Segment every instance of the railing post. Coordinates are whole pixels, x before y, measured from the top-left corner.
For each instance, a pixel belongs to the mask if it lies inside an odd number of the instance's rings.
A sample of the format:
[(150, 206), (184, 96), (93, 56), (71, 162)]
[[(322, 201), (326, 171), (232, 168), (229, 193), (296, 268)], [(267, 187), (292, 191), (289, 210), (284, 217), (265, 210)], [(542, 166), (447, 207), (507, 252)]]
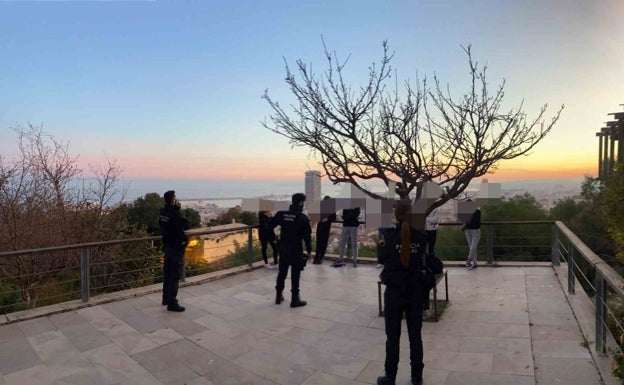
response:
[(575, 250), (574, 246), (570, 243), (570, 249), (568, 259), (568, 293), (572, 295), (576, 294), (575, 293)]
[(551, 239), (552, 237), (551, 250), (551, 259), (553, 266), (559, 266), (560, 264), (559, 251), (559, 234), (556, 223), (555, 222), (552, 226), (552, 234)]
[(89, 283), (90, 279), (89, 270), (89, 249), (81, 249), (81, 297), (83, 302), (88, 302), (90, 297), (90, 287)]
[(606, 283), (600, 271), (596, 269), (595, 285), (596, 291), (596, 298), (595, 307), (596, 311), (595, 316), (595, 349), (598, 353), (605, 354), (606, 352), (606, 327), (605, 323), (606, 305)]
[(494, 226), (492, 225), (488, 225), (486, 229), (486, 250), (487, 264), (493, 264), (493, 250)]
[(253, 260), (253, 234), (252, 227), (249, 227), (248, 230), (248, 266), (252, 268)]

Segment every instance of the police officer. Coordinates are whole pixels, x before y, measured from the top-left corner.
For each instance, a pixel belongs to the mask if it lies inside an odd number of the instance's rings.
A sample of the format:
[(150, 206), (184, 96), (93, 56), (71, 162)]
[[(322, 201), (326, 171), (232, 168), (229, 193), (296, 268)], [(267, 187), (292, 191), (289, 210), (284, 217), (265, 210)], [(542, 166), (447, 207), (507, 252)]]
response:
[[(292, 196), (291, 203), (288, 211), (278, 211), (275, 216), (270, 219), (270, 223), (272, 227), (281, 226), (281, 233), (279, 247), (279, 272), (277, 277), (276, 290), (276, 298), (275, 303), (280, 304), (284, 299), (282, 294), (289, 266), (291, 268), (291, 292), (292, 294), (290, 308), (305, 306), (307, 302), (301, 300), (299, 294), (299, 284), (301, 271), (303, 270), (304, 264), (311, 256), (311, 228), (309, 218), (303, 212), (303, 207), (306, 197), (304, 193), (297, 193)], [(305, 244), (307, 255), (304, 260), (303, 253), (302, 240)]]
[[(322, 264), (323, 259), (325, 255), (327, 247), (332, 223), (336, 221), (336, 213), (334, 212), (328, 213), (324, 212), (324, 208), (321, 202), (321, 213), (322, 219), (318, 222), (316, 230), (316, 242), (315, 255), (314, 259), (313, 264)], [(330, 202), (330, 196), (325, 196), (323, 201)]]
[(380, 258), (385, 265), (379, 277), (386, 286), (384, 294), (385, 307), (384, 312), (386, 337), (385, 375), (377, 378), (377, 385), (394, 385), (398, 368), (399, 356), (399, 346), (402, 316), (405, 312), (410, 345), (411, 381), (413, 385), (421, 385), (423, 369), (423, 349), (421, 332), (423, 307), (424, 300), (422, 270), (424, 250), (426, 245), (426, 238), (424, 231), (414, 229), (410, 222), (410, 202), (401, 200), (396, 203), (394, 211), (395, 217), (398, 222), (396, 226), (387, 230), (379, 242)]
[(176, 198), (175, 191), (171, 190), (164, 193), (165, 206), (160, 210), (159, 217), (159, 225), (161, 230), (163, 247), (165, 256), (163, 270), (164, 274), (163, 283), (163, 290), (162, 305), (167, 305), (167, 311), (182, 312), (186, 309), (178, 304), (177, 297), (178, 287), (184, 262), (184, 254), (188, 239), (184, 231), (190, 228), (190, 222), (180, 214), (180, 204)]

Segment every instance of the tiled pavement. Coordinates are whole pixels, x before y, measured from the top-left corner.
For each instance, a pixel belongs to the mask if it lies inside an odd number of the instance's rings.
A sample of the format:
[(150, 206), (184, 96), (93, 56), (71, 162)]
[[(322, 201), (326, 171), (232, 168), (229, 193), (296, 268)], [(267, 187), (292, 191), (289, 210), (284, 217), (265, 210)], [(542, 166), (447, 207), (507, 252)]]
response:
[[(383, 370), (385, 336), (382, 318), (378, 317), (376, 278), (379, 271), (372, 266), (333, 268), (326, 265), (305, 267), (302, 282), (302, 297), (310, 302), (305, 308), (290, 309), (288, 301), (278, 306), (273, 304), (276, 271), (261, 269), (182, 289), (179, 298), (188, 310), (180, 314), (164, 311), (159, 293), (6, 325), (0, 327), (0, 384), (12, 385), (61, 384), (182, 384), (197, 385), (258, 384), (286, 384), (321, 385), (371, 384)], [(449, 276), (451, 305), (438, 323), (424, 323), (423, 330), (425, 365), (424, 384), (429, 385), (469, 385), (600, 384), (599, 376), (553, 269), (549, 267), (484, 267), (474, 271), (450, 267)], [(409, 350), (405, 328), (402, 337), (398, 384), (409, 384)]]

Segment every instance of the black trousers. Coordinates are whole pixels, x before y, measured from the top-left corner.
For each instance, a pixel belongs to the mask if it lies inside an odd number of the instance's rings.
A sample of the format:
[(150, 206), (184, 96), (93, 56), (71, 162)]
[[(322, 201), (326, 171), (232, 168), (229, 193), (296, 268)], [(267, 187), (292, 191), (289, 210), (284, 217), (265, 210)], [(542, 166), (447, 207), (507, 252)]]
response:
[(279, 260), (279, 270), (276, 285), (276, 290), (281, 293), (284, 289), (286, 276), (287, 276), (289, 267), (291, 268), (291, 292), (293, 297), (299, 295), (299, 284), (302, 267), (302, 253), (294, 254), (289, 253), (285, 255), (282, 253)]
[(418, 287), (411, 286), (404, 288), (397, 286), (387, 286), (384, 293), (385, 308), (384, 311), (386, 336), (387, 336), (386, 347), (385, 374), (391, 379), (395, 381), (398, 367), (400, 348), (401, 323), (404, 312), (405, 313), (409, 338), (410, 348), (410, 353), (411, 375), (413, 379), (421, 379), (423, 370), (423, 347), (421, 334), (423, 306), (422, 290)]
[(177, 247), (165, 246), (164, 249), (165, 256), (163, 270), (164, 275), (163, 282), (163, 295), (162, 302), (172, 306), (177, 303), (177, 297), (179, 282), (182, 272), (184, 261), (184, 250)]
[(327, 225), (319, 223), (317, 226), (316, 239), (315, 260), (320, 261), (324, 258), (327, 249), (328, 243), (331, 224)]
[(427, 245), (427, 255), (432, 253), (434, 251), (437, 235), (437, 230), (426, 230), (425, 233), (426, 233)]
[(274, 264), (278, 264), (278, 254), (277, 245), (275, 241), (274, 240), (260, 239), (262, 256), (265, 264), (268, 264), (267, 251), (267, 246), (270, 245), (272, 249)]

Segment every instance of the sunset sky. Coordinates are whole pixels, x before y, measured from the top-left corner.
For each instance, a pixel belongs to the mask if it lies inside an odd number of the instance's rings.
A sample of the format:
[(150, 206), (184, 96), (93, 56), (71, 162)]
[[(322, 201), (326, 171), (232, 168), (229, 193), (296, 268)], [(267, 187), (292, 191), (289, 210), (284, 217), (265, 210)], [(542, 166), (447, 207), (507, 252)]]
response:
[(464, 91), (469, 70), (461, 46), (472, 45), (475, 60), (487, 64), (491, 87), (506, 79), (505, 111), (523, 101), (530, 119), (543, 103), (549, 103), (548, 118), (564, 103), (566, 107), (558, 124), (528, 157), (502, 163), (490, 180), (578, 177), (597, 173), (598, 143), (595, 135), (611, 112), (623, 111), (624, 95), (624, 29), (621, 22), (624, 6), (621, 0), (586, 1), (578, 0), (477, 1), (361, 0), (272, 1), (183, 1), (179, 2), (121, 1), (48, 2), (0, 1), (0, 73), (0, 154), (11, 157), (17, 150), (14, 126), (39, 125), (56, 138), (67, 142), (83, 168), (106, 157), (117, 159), (127, 177), (164, 178), (301, 179), (306, 169), (320, 169), (306, 149), (293, 149), (286, 139), (263, 128), (260, 123), (272, 112), (261, 96), (265, 89), (284, 106), (293, 102), (284, 81), (284, 58), (293, 68), (297, 58), (311, 64), (317, 74), (325, 69), (321, 34), (330, 50), (345, 58), (351, 54), (347, 70), (355, 88), (365, 82), (368, 65), (380, 59), (385, 38), (396, 53), (392, 63), (399, 81), (437, 74), (456, 96)]

